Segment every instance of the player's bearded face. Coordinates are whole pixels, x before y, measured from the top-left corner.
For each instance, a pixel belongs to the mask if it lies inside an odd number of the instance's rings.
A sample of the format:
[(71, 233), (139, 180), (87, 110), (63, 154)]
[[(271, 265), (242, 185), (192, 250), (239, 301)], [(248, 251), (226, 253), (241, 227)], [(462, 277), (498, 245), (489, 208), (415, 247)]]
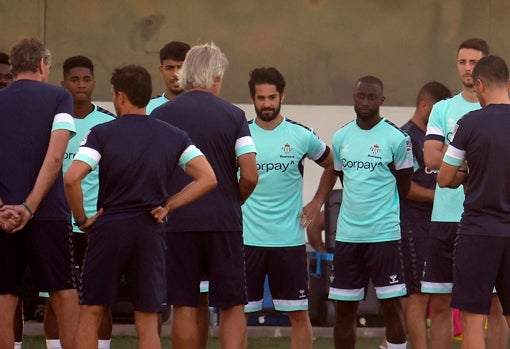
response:
[(281, 98), (280, 98), (277, 104), (277, 105), (269, 107), (268, 106), (262, 107), (255, 107), (256, 111), (258, 117), (267, 122), (274, 120), (279, 114), (281, 109)]

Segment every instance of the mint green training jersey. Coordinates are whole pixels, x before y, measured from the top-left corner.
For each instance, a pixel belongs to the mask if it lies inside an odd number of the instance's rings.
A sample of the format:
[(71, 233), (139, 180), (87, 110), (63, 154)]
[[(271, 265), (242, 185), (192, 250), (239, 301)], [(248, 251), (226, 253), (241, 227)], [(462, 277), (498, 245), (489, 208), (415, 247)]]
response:
[(162, 95), (155, 97), (151, 99), (146, 107), (146, 114), (149, 115), (150, 115), (153, 110), (165, 103), (169, 101), (171, 101), (165, 97), (164, 92)]
[(394, 171), (413, 169), (413, 162), (412, 147), (410, 137), (389, 121), (383, 118), (369, 130), (360, 129), (355, 120), (347, 124), (334, 134), (332, 143), (335, 171), (343, 171), (343, 194), (337, 226), (336, 241), (354, 243), (367, 243), (400, 240), (400, 213), (399, 198)]
[(285, 118), (274, 130), (267, 131), (259, 127), (253, 119), (248, 123), (251, 135), (257, 150), (257, 165), (259, 176), (257, 186), (242, 207), (243, 219), (243, 236), (245, 245), (264, 247), (286, 247), (297, 246), (305, 244), (305, 233), (298, 216), (303, 208), (302, 196), (303, 192), (303, 167), (304, 159), (308, 158), (318, 163), (322, 162), (330, 152), (329, 147), (315, 134), (314, 130)]
[[(73, 118), (76, 129), (76, 136), (70, 139), (64, 156), (63, 165), (63, 172), (65, 173), (71, 164), (82, 142), (92, 127), (115, 119), (114, 115), (108, 111), (94, 104), (94, 110), (83, 119)], [(82, 181), (82, 187), (85, 213), (89, 217), (97, 212), (97, 203), (99, 183), (98, 174), (98, 167), (89, 173)], [(73, 231), (81, 233), (82, 231), (75, 225), (74, 216), (72, 217)]]
[[(436, 140), (448, 145), (452, 139), (454, 127), (462, 116), (471, 111), (482, 108), (478, 102), (472, 103), (465, 100), (460, 93), (451, 98), (440, 101), (435, 104), (431, 112), (427, 126), (426, 140)], [(463, 204), (465, 197), (463, 187), (461, 186), (455, 189), (447, 188), (441, 188), (436, 184), (431, 221), (436, 222), (459, 222), (464, 209)]]

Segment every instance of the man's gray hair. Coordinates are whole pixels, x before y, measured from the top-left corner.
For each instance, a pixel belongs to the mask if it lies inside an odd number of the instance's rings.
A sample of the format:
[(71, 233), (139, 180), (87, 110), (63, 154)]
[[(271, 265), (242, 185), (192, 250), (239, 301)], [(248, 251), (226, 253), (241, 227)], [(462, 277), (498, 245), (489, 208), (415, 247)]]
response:
[(222, 79), (228, 65), (228, 61), (225, 55), (212, 41), (210, 44), (197, 45), (192, 47), (187, 54), (183, 64), (178, 73), (180, 87), (181, 86), (185, 91), (197, 87), (206, 89), (212, 87), (214, 84), (216, 79)]
[(39, 68), (40, 59), (44, 59), (44, 64), (48, 65), (51, 64), (51, 54), (41, 41), (35, 38), (27, 38), (22, 40), (12, 47), (10, 54), (11, 71), (15, 77), (21, 72), (37, 72)]

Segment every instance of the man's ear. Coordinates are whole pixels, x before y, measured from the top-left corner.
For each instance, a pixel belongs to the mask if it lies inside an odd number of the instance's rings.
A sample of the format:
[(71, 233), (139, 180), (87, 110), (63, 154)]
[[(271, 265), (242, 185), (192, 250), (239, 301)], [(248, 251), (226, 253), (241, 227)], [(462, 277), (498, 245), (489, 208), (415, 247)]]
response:
[(476, 88), (476, 90), (480, 92), (484, 92), (486, 88), (486, 86), (482, 80), (477, 78), (474, 84)]
[(43, 67), (46, 66), (45, 57), (42, 57), (39, 62), (38, 67), (39, 73), (42, 74), (43, 74)]

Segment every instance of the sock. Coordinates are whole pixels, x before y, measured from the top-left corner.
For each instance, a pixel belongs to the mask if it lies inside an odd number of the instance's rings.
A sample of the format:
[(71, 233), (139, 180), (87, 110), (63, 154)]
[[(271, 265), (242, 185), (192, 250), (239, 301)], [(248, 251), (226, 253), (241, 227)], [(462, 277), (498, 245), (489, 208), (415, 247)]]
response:
[(98, 340), (98, 349), (110, 349), (111, 339), (107, 340), (100, 340), (102, 339)]
[(387, 343), (387, 349), (406, 349), (407, 347), (407, 342), (405, 342), (401, 344), (395, 344), (388, 342)]
[(59, 339), (47, 339), (46, 342), (46, 348), (49, 349), (62, 349), (62, 347)]
[(22, 342), (15, 342), (14, 345), (14, 349), (21, 349), (22, 347)]

